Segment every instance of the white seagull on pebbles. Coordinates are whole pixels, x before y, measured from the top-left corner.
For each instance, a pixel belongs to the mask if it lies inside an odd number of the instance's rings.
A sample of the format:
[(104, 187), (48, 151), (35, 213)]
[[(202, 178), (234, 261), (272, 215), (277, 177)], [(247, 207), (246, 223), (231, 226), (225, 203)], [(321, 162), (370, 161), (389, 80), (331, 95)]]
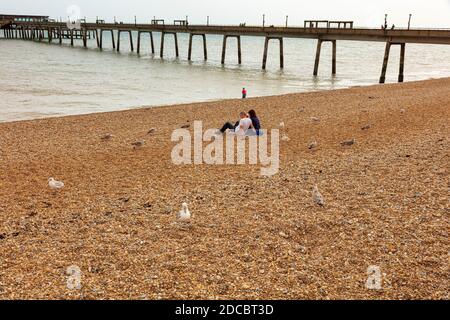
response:
[(191, 218), (191, 214), (188, 208), (188, 207), (187, 203), (183, 203), (182, 206), (182, 210), (178, 213), (177, 214), (177, 219), (182, 222), (189, 222)]
[(48, 180), (48, 184), (51, 189), (54, 190), (59, 190), (63, 188), (64, 188), (64, 183), (60, 181), (58, 181), (53, 178), (49, 178)]
[(313, 141), (315, 142), (311, 142), (308, 146), (308, 147), (310, 150), (315, 149), (319, 146), (318, 145), (317, 141)]
[(324, 198), (323, 197), (321, 193), (320, 193), (317, 185), (315, 185), (313, 189), (313, 199), (314, 203), (320, 206), (324, 206), (325, 204)]
[(285, 134), (284, 134), (281, 139), (281, 140), (285, 142), (289, 142), (290, 140), (290, 138)]

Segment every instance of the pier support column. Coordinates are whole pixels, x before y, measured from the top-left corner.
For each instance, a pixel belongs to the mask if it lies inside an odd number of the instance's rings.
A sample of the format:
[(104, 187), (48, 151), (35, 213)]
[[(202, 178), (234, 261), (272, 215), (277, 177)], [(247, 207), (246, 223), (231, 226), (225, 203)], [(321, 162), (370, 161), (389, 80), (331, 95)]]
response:
[(203, 47), (204, 59), (206, 62), (207, 58), (207, 51), (206, 38), (206, 34), (192, 34), (192, 32), (189, 36), (189, 42), (188, 57), (188, 61), (191, 61), (192, 53), (192, 47), (193, 37), (196, 36), (202, 36), (203, 40)]
[(164, 43), (165, 35), (168, 34), (173, 34), (175, 43), (175, 49), (177, 59), (179, 56), (179, 51), (178, 44), (177, 33), (170, 32), (164, 32), (164, 30), (161, 34), (161, 44), (160, 53), (160, 57), (163, 58), (164, 52)]
[(150, 36), (151, 50), (152, 54), (155, 54), (155, 50), (154, 43), (153, 34), (154, 33), (150, 32)]
[(227, 40), (228, 36), (226, 35), (224, 35), (223, 38), (222, 56), (221, 60), (221, 64), (224, 65), (225, 63), (226, 50), (227, 44)]
[(137, 52), (138, 56), (140, 54), (141, 38), (141, 31), (138, 31), (137, 42)]
[(47, 31), (48, 35), (48, 42), (51, 43), (53, 38), (52, 31), (52, 30), (50, 27)]
[(391, 42), (387, 42), (386, 45), (384, 57), (381, 74), (379, 83), (381, 84), (385, 84), (386, 74), (389, 58), (391, 45), (392, 45)]
[(270, 40), (274, 39), (275, 40), (279, 40), (280, 50), (280, 67), (281, 69), (284, 68), (284, 57), (283, 38), (281, 37), (267, 37), (266, 35), (265, 42), (263, 58), (262, 69), (265, 70), (266, 68), (267, 59), (268, 53), (268, 49)]
[(405, 53), (406, 45), (405, 43), (401, 43), (400, 45), (401, 47), (400, 58), (400, 62), (399, 73), (398, 82), (403, 82), (404, 80), (404, 69)]
[(111, 32), (112, 48), (114, 49), (116, 48), (115, 41), (114, 30), (111, 29), (110, 32)]
[(58, 31), (59, 44), (61, 45), (63, 41), (62, 34), (62, 28), (59, 28)]
[(332, 75), (336, 75), (336, 71), (337, 67), (336, 68), (337, 52), (337, 40), (328, 40), (318, 39), (314, 68), (313, 76), (317, 76), (318, 74), (319, 66), (320, 62), (321, 50), (323, 42), (331, 42), (332, 44)]
[(319, 39), (317, 45), (315, 61), (314, 70), (313, 75), (316, 76), (318, 75), (318, 71), (320, 60), (321, 50), (322, 44), (322, 40)]
[(133, 53), (134, 51), (134, 46), (133, 42), (132, 31), (118, 30), (117, 48), (118, 53), (120, 50), (120, 43), (121, 33), (124, 32), (128, 32), (129, 36), (130, 44), (130, 48)]
[(336, 63), (337, 59), (337, 42), (338, 41), (334, 40), (332, 42), (332, 75), (336, 75), (337, 71)]
[(203, 34), (202, 36), (203, 40), (204, 56), (204, 60), (207, 61), (208, 59), (207, 49), (206, 34)]
[(100, 41), (97, 27), (94, 32), (97, 45), (98, 48), (100, 48)]
[(114, 50), (115, 48), (114, 31), (112, 30), (105, 30), (101, 29), (100, 32), (100, 48), (102, 51), (103, 47), (103, 32), (106, 31), (110, 31), (111, 35), (112, 47)]
[(227, 38), (229, 37), (233, 37), (237, 39), (238, 55), (238, 63), (240, 64), (242, 63), (241, 44), (241, 39), (240, 35), (224, 35), (223, 41), (222, 56), (221, 63), (224, 64), (225, 64), (226, 51), (227, 42)]
[(188, 53), (188, 61), (191, 61), (192, 51), (192, 46), (193, 34), (191, 34), (193, 33), (189, 34), (189, 38)]
[(74, 30), (72, 29), (71, 28), (70, 32), (71, 46), (74, 46)]
[(87, 48), (87, 36), (88, 30), (84, 29), (81, 31), (82, 35), (83, 44), (84, 48)]
[(121, 51), (120, 50), (120, 42), (121, 34), (121, 30), (118, 30), (117, 41), (117, 52)]
[(149, 33), (150, 36), (151, 52), (153, 55), (155, 52), (154, 44), (153, 33), (150, 31), (138, 31), (137, 48), (137, 54), (140, 54), (141, 42), (141, 35), (145, 33)]
[(132, 32), (130, 29), (129, 34), (129, 38), (131, 51), (134, 52), (134, 45)]
[(172, 34), (174, 35), (175, 46), (176, 56), (178, 59), (179, 55), (179, 51), (178, 42), (177, 33)]

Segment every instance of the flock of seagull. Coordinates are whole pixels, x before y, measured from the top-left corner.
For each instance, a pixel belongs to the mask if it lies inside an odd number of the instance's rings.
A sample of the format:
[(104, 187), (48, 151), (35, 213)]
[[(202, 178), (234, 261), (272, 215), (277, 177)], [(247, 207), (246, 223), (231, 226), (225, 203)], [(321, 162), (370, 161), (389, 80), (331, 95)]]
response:
[[(176, 215), (177, 220), (181, 222), (189, 222), (192, 216), (187, 203), (182, 203), (182, 209)], [(317, 205), (322, 207), (325, 206), (325, 202), (324, 198), (320, 192), (318, 186), (314, 185), (312, 192), (312, 196), (313, 202)], [(56, 180), (52, 177), (48, 179), (48, 187), (55, 192), (64, 188), (65, 185), (64, 182)], [(286, 126), (284, 122), (280, 122), (279, 127), (282, 132), (282, 141), (290, 141), (290, 139), (286, 133)], [(138, 140), (130, 144), (133, 146), (134, 150), (145, 145), (145, 140)], [(356, 142), (355, 138), (350, 140), (346, 140), (340, 143), (343, 146), (353, 146)], [(318, 141), (314, 141), (309, 144), (308, 149), (312, 150), (318, 147)], [(100, 138), (103, 141), (107, 141), (115, 137), (111, 134), (108, 134)], [(320, 118), (312, 117), (311, 120), (316, 123), (320, 122)], [(151, 128), (148, 132), (148, 134), (152, 134), (156, 132), (156, 128)], [(362, 130), (367, 130), (372, 127), (368, 125), (364, 127), (363, 126)], [(182, 127), (188, 128), (189, 126), (188, 124)]]

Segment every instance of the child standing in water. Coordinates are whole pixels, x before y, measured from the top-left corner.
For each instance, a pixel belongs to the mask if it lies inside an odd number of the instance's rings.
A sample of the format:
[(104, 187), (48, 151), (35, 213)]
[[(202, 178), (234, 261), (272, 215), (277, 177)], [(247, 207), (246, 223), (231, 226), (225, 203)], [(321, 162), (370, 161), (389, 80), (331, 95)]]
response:
[(243, 88), (242, 91), (242, 99), (246, 99), (247, 95), (247, 91), (246, 88)]

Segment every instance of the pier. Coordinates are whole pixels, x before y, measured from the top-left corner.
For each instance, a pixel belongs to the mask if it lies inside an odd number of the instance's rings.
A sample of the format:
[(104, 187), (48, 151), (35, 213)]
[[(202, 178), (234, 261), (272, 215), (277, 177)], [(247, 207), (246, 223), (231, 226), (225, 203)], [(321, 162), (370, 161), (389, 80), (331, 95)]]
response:
[(102, 19), (92, 23), (82, 21), (73, 25), (67, 23), (52, 21), (46, 16), (0, 15), (0, 27), (2, 31), (3, 38), (41, 41), (46, 40), (50, 43), (56, 41), (61, 45), (63, 39), (70, 39), (71, 46), (75, 46), (75, 40), (81, 40), (83, 46), (87, 47), (87, 39), (95, 39), (98, 49), (103, 50), (103, 32), (111, 32), (112, 49), (120, 51), (121, 33), (127, 33), (129, 39), (131, 51), (135, 52), (133, 33), (137, 33), (137, 44), (136, 53), (141, 54), (142, 35), (149, 35), (151, 53), (155, 54), (153, 35), (156, 32), (161, 34), (160, 57), (164, 58), (164, 51), (166, 35), (173, 35), (176, 58), (180, 57), (177, 34), (184, 33), (189, 34), (189, 46), (186, 58), (191, 62), (193, 41), (193, 36), (201, 36), (203, 40), (203, 52), (204, 60), (208, 60), (207, 47), (207, 35), (219, 35), (223, 36), (221, 63), (225, 64), (228, 38), (237, 39), (238, 63), (242, 64), (241, 41), (242, 36), (264, 37), (265, 42), (262, 63), (262, 70), (266, 69), (269, 44), (274, 40), (279, 43), (280, 68), (284, 68), (284, 53), (283, 38), (316, 39), (317, 43), (313, 75), (317, 77), (320, 63), (322, 43), (329, 41), (332, 45), (332, 75), (337, 74), (337, 41), (355, 41), (384, 42), (386, 46), (383, 59), (380, 52), (381, 70), (380, 83), (385, 83), (386, 73), (392, 46), (400, 46), (400, 56), (398, 82), (403, 82), (406, 50), (406, 44), (435, 44), (450, 45), (450, 29), (384, 29), (355, 28), (353, 21), (306, 20), (303, 27), (273, 26), (247, 26), (243, 24), (238, 26), (226, 25), (191, 25), (185, 20), (176, 20), (169, 24), (162, 20), (153, 20), (147, 24), (105, 23)]

